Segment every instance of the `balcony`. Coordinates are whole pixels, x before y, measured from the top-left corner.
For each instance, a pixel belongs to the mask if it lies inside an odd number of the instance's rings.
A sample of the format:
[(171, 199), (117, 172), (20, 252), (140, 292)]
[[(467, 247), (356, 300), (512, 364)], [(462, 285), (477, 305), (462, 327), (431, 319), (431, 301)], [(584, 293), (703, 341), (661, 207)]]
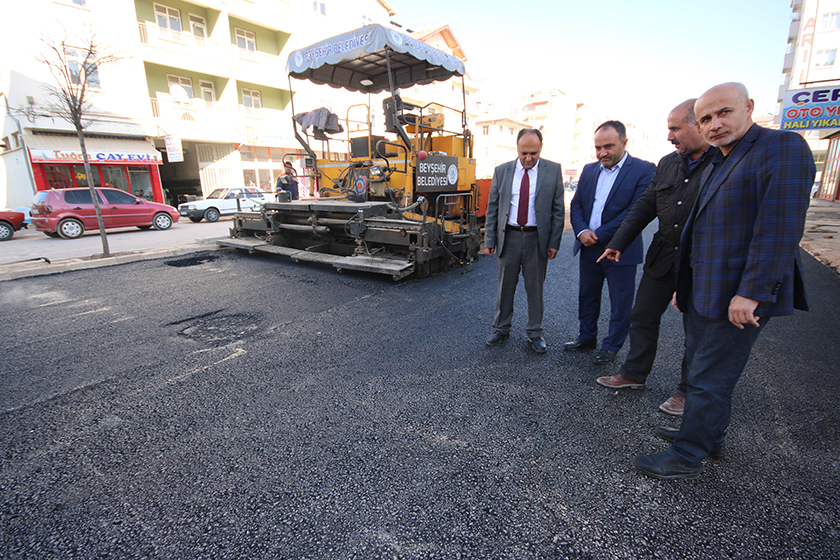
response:
[(150, 98), (152, 117), (159, 122), (159, 126), (169, 133), (177, 133), (186, 138), (197, 139), (214, 139), (227, 136), (238, 126), (236, 113), (224, 107), (220, 107), (218, 102), (210, 103), (195, 98), (190, 102), (178, 102), (167, 97)]
[(795, 42), (799, 36), (801, 20), (796, 20), (791, 22), (788, 35), (788, 42)]
[(150, 48), (144, 54), (144, 58), (149, 61), (168, 66), (190, 68), (212, 75), (224, 75), (229, 75), (229, 68), (220, 67), (220, 62), (229, 61), (228, 46), (202, 37), (198, 37), (185, 31), (176, 31), (158, 27), (154, 22), (138, 22), (139, 35), (141, 44)]
[(783, 67), (782, 72), (785, 73), (790, 73), (793, 69), (795, 58), (795, 52), (792, 52), (785, 55)]

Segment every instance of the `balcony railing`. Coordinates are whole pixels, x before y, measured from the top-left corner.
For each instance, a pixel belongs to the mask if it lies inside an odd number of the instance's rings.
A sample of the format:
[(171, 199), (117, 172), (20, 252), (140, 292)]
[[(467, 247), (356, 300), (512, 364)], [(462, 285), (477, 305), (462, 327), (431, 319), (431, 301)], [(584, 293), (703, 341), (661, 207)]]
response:
[(201, 56), (205, 58), (218, 58), (221, 45), (203, 37), (199, 37), (185, 31), (174, 31), (170, 29), (162, 28), (151, 22), (138, 22), (140, 40), (141, 44), (176, 50), (195, 56)]
[(199, 99), (194, 99), (189, 103), (176, 101), (164, 98), (150, 98), (152, 114), (153, 118), (185, 124), (191, 124), (221, 126), (229, 125), (228, 121), (231, 115), (229, 110), (218, 106), (218, 102), (209, 102)]

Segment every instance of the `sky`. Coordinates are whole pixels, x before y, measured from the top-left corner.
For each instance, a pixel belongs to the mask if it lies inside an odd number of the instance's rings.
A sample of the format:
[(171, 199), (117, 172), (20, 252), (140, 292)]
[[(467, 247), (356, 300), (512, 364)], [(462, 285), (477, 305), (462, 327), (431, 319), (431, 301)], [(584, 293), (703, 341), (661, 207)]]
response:
[(667, 113), (675, 106), (717, 84), (729, 81), (743, 81), (756, 103), (755, 115), (772, 114), (775, 110), (791, 18), (790, 0), (709, 0), (690, 2), (678, 0), (530, 0), (526, 1), (474, 0), (387, 0), (397, 14), (390, 19), (415, 31), (447, 23), (465, 51), (467, 73), (485, 87), (522, 94), (557, 88), (585, 102), (603, 105), (616, 118), (645, 127), (660, 126), (665, 137)]

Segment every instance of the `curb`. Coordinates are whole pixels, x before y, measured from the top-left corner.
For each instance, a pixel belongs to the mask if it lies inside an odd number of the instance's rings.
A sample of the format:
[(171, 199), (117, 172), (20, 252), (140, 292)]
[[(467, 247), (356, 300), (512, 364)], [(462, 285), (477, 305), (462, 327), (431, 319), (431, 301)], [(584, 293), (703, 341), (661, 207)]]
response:
[(221, 249), (215, 242), (220, 239), (227, 239), (227, 237), (218, 237), (214, 238), (198, 239), (194, 243), (156, 249), (140, 250), (114, 254), (105, 258), (83, 257), (55, 260), (50, 263), (42, 262), (0, 264), (0, 282), (32, 277), (125, 264), (133, 262), (179, 256), (201, 251), (213, 251)]

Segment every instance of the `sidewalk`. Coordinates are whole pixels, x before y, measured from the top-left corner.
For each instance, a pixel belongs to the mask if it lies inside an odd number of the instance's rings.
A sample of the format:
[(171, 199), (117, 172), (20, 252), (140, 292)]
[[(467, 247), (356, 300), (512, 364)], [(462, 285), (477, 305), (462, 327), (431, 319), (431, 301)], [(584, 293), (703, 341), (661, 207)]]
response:
[[(31, 261), (0, 264), (0, 281), (44, 275), (76, 270), (94, 268), (143, 260), (177, 256), (194, 252), (218, 249), (216, 242), (220, 237), (200, 238), (194, 242), (162, 248), (146, 249), (117, 253), (107, 258), (86, 257), (82, 258), (54, 259), (49, 263), (42, 261)], [(840, 273), (840, 203), (818, 199), (812, 199), (807, 215), (801, 246), (818, 260), (833, 269), (836, 273)], [(5, 243), (16, 243), (14, 239)]]
[(43, 260), (36, 260), (4, 264), (0, 264), (0, 281), (60, 273), (69, 271), (103, 267), (139, 261), (177, 256), (202, 251), (215, 250), (219, 248), (215, 241), (222, 238), (215, 238), (199, 239), (192, 243), (162, 248), (156, 248), (116, 253), (112, 253), (110, 257), (104, 258), (94, 256), (52, 260), (48, 263)]
[(819, 199), (812, 199), (806, 218), (804, 234), (800, 245), (818, 260), (831, 268), (836, 272), (840, 274), (840, 203)]

